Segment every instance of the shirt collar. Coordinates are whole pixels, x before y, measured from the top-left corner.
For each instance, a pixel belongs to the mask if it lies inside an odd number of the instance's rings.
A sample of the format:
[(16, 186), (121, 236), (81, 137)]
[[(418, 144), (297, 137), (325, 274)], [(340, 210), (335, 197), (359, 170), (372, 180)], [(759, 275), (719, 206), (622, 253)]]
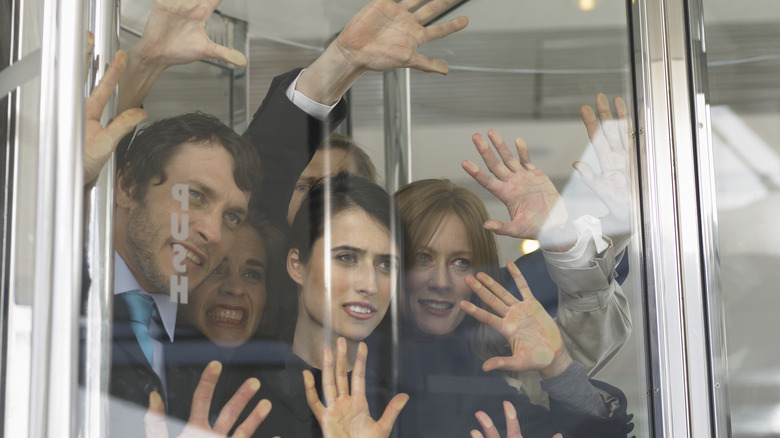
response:
[(156, 293), (152, 294), (142, 288), (121, 256), (115, 251), (114, 266), (114, 295), (119, 294), (133, 290), (138, 290), (152, 297), (157, 307), (164, 329), (172, 343), (174, 340), (174, 334), (178, 307), (178, 303), (171, 300), (168, 295)]

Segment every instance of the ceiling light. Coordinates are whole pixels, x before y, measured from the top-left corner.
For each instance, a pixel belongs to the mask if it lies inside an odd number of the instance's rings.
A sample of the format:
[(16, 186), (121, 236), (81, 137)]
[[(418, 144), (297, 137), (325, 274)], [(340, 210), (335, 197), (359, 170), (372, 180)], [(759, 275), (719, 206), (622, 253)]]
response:
[(578, 0), (578, 6), (580, 10), (585, 11), (589, 11), (594, 9), (596, 5), (596, 0)]
[(538, 240), (526, 239), (524, 240), (523, 240), (520, 246), (521, 251), (523, 254), (527, 254), (532, 252), (536, 250), (540, 247)]

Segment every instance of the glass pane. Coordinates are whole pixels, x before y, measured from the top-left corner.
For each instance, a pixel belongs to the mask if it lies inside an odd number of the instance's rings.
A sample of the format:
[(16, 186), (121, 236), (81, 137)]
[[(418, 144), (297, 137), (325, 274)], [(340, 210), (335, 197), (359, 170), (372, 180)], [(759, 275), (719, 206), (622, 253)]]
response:
[[(366, 395), (368, 412), (377, 420), (394, 395), (407, 392), (409, 400), (392, 428), (396, 437), (466, 436), (479, 426), (477, 411), (487, 412), (504, 437), (507, 429), (503, 401), (515, 407), (524, 436), (549, 438), (556, 432), (589, 436), (649, 435), (639, 239), (632, 225), (641, 221), (635, 210), (632, 79), (626, 5), (605, 2), (521, 5), (510, 2), (463, 2), (453, 13), (432, 14), (439, 24), (466, 14), (471, 22), (465, 30), (437, 41), (425, 42), (418, 52), (449, 64), (449, 76), (411, 70), (409, 108), (397, 107), (386, 98), (407, 91), (378, 71), (365, 72), (349, 91), (346, 102), (329, 109), (300, 103), (293, 79), (304, 96), (312, 77), (283, 72), (329, 57), (328, 43), (368, 1), (300, 1), (277, 3), (271, 11), (248, 2), (228, 2), (220, 12), (249, 22), (248, 137), (255, 150), (202, 115), (177, 116), (182, 123), (157, 120), (201, 109), (226, 120), (220, 89), (234, 79), (210, 64), (196, 72), (172, 68), (143, 105), (155, 123), (119, 147), (116, 210), (110, 436), (137, 435), (149, 404), (164, 405), (172, 437), (178, 434), (191, 412), (195, 389), (210, 360), (220, 360), (223, 368), (210, 403), (204, 403), (202, 425), (213, 421), (247, 377), (258, 377), (262, 386), (249, 405), (267, 397), (274, 406), (254, 436), (316, 436), (322, 432), (306, 398), (302, 370), (312, 371), (319, 396), (329, 405), (344, 402), (321, 385), (329, 375), (322, 348), (338, 349), (337, 337), (347, 338), (346, 370), (359, 369), (359, 341), (367, 343)], [(505, 199), (512, 207), (518, 227), (506, 237), (483, 228), (488, 217), (507, 221), (507, 207), (463, 170), (461, 162), (468, 159), (489, 173), (471, 138), (478, 132), (487, 140), (487, 129), (496, 129), (510, 144), (521, 135), (526, 141), (531, 162), (506, 161), (515, 174)], [(411, 118), (411, 184), (393, 195), (371, 181), (385, 182), (387, 129), (402, 139), (409, 133), (384, 121), (387, 113)], [(476, 272), (486, 272), (510, 290), (503, 300), (512, 310), (501, 327), (492, 312), (505, 316), (504, 304), (489, 306), (490, 292), (474, 294)], [(531, 288), (518, 287), (501, 266), (516, 259)], [(482, 371), (484, 360), (514, 354), (505, 371)], [(180, 134), (203, 124), (214, 137)], [(318, 180), (343, 169), (354, 176)], [(143, 19), (126, 23), (129, 29), (143, 29)], [(595, 106), (598, 92), (601, 116), (581, 106)], [(371, 2), (397, 11), (398, 2)], [(384, 52), (372, 62), (396, 62)], [(208, 108), (192, 102), (195, 97), (208, 100)], [(136, 304), (148, 310), (142, 320)], [(578, 165), (589, 185), (571, 166)]]
[(780, 302), (774, 291), (780, 278), (778, 272), (780, 233), (775, 226), (780, 209), (780, 146), (777, 120), (780, 115), (780, 60), (776, 46), (780, 38), (780, 6), (773, 1), (751, 1), (737, 5), (729, 1), (708, 0), (703, 2), (707, 57), (707, 69), (715, 184), (721, 283), (725, 321), (725, 352), (728, 364), (728, 386), (730, 416), (718, 415), (718, 421), (730, 420), (732, 437), (778, 436), (780, 432), (778, 394), (779, 356), (776, 348), (767, 348), (766, 335), (779, 327), (773, 311)]
[[(596, 2), (592, 11), (585, 2), (571, 2), (553, 5), (506, 4), (489, 10), (479, 3), (469, 3), (456, 12), (476, 17), (463, 32), (425, 47), (428, 55), (446, 58), (451, 70), (449, 76), (442, 78), (413, 71), (411, 81), (412, 179), (444, 178), (477, 194), (491, 218), (506, 221), (511, 217), (505, 204), (469, 176), (460, 164), (467, 159), (488, 171), (470, 138), (477, 132), (487, 140), (488, 129), (496, 129), (515, 156), (514, 138), (523, 137), (533, 164), (546, 174), (562, 196), (571, 221), (608, 216), (609, 211), (573, 168), (571, 163), (582, 160), (599, 172), (598, 161), (581, 118), (581, 105), (593, 106), (597, 92), (605, 93), (609, 100), (619, 96), (629, 101), (633, 94), (625, 4)], [(536, 297), (557, 317), (573, 359), (583, 362), (591, 378), (617, 386), (627, 396), (629, 412), (634, 414), (635, 434), (649, 436), (641, 283), (635, 238), (621, 255), (624, 264), (617, 270), (619, 287), (600, 310), (577, 308), (577, 303), (593, 297), (598, 286), (588, 283), (586, 271), (555, 263), (555, 254), (543, 258), (532, 235), (527, 240), (517, 237), (497, 236), (500, 264), (516, 260)], [(503, 373), (505, 380), (540, 404), (548, 398), (539, 387), (539, 375), (527, 373)], [(412, 305), (435, 306), (435, 300), (447, 300), (447, 294), (437, 292), (431, 280), (412, 294)], [(529, 215), (537, 206), (530, 198), (516, 208)], [(633, 326), (615, 316), (614, 310), (633, 322)], [(616, 237), (613, 242), (618, 249), (623, 241)], [(453, 332), (462, 334), (465, 323)], [(434, 248), (436, 236), (427, 245)], [(477, 228), (478, 221), (467, 226)]]
[(42, 46), (42, 21), (45, 8), (42, 1), (27, 1), (21, 11), (19, 1), (5, 2), (1, 5), (3, 57), (0, 63), (5, 73), (14, 68), (15, 74), (4, 77), (3, 90), (14, 90), (1, 98), (0, 135), (3, 147), (3, 194), (2, 319), (3, 377), (2, 389), (3, 435), (8, 436), (28, 436), (31, 432), (31, 418), (41, 418), (41, 411), (30, 402), (35, 396), (31, 386), (34, 373), (31, 358), (35, 350), (33, 324), (35, 311), (33, 293), (40, 280), (36, 278), (34, 267), (37, 241), (36, 226), (38, 193), (37, 189), (41, 116), (40, 106), (41, 84), (40, 50)]

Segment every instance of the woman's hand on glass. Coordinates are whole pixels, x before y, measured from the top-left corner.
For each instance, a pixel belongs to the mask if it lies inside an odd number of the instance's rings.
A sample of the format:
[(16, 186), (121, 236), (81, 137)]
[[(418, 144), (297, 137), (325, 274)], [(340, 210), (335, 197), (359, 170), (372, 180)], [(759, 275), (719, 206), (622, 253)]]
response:
[(588, 164), (578, 161), (573, 163), (573, 167), (578, 171), (584, 182), (601, 200), (609, 210), (609, 215), (601, 221), (606, 235), (614, 238), (628, 235), (630, 230), (629, 182), (630, 184), (629, 151), (631, 140), (629, 135), (628, 112), (625, 101), (619, 97), (614, 98), (615, 111), (618, 118), (613, 117), (608, 99), (602, 92), (596, 95), (596, 111), (590, 106), (584, 104), (581, 108), (581, 116), (596, 154), (601, 172), (597, 174)]
[[(504, 400), (503, 404), (506, 422), (506, 430), (507, 428), (506, 438), (523, 438), (520, 428), (515, 407), (509, 402)], [(474, 429), (470, 434), (472, 438), (501, 438), (501, 437), (495, 425), (491, 419), (486, 413), (479, 411), (475, 415), (483, 430), (484, 434), (478, 430)], [(564, 438), (559, 432), (551, 438)]]
[(510, 216), (510, 221), (489, 220), (484, 223), (485, 228), (501, 235), (506, 235), (518, 238), (537, 239), (544, 229), (558, 228), (568, 220), (568, 215), (559, 193), (547, 175), (532, 162), (525, 142), (520, 137), (515, 140), (517, 156), (511, 151), (497, 131), (491, 129), (487, 134), (495, 152), (481, 134), (474, 134), (472, 139), (489, 172), (484, 171), (468, 159), (462, 163), (463, 169), (481, 185), (505, 204)]
[(465, 281), (472, 290), (495, 314), (489, 312), (467, 301), (461, 301), (460, 306), (469, 315), (497, 331), (508, 341), (512, 351), (512, 357), (492, 357), (483, 362), (483, 370), (488, 371), (499, 369), (518, 372), (532, 370), (538, 370), (544, 379), (559, 375), (573, 362), (564, 347), (562, 336), (556, 323), (539, 302), (534, 297), (521, 273), (515, 264), (510, 262), (506, 265), (522, 297), (522, 301), (516, 298), (495, 280), (483, 273), (479, 273), (475, 276), (468, 276)]
[(352, 371), (351, 391), (349, 386), (346, 339), (338, 338), (337, 345), (335, 369), (333, 353), (328, 347), (323, 350), (322, 388), (325, 404), (319, 399), (312, 373), (308, 370), (304, 370), (303, 375), (307, 401), (321, 427), (324, 436), (328, 438), (359, 438), (388, 437), (392, 430), (393, 424), (408, 400), (408, 394), (397, 394), (390, 402), (379, 420), (375, 421), (371, 418), (365, 392), (365, 378), (367, 347), (363, 342), (359, 343), (354, 367)]
[[(245, 407), (260, 388), (260, 382), (254, 378), (247, 379), (222, 409), (214, 425), (210, 425), (208, 420), (212, 397), (222, 369), (221, 363), (213, 361), (207, 365), (202, 374), (194, 393), (189, 420), (179, 438), (204, 438), (225, 437), (230, 431)], [(144, 419), (146, 434), (146, 438), (168, 438), (168, 433), (163, 402), (158, 392), (151, 392), (149, 398), (149, 408)], [(252, 436), (271, 411), (271, 403), (264, 399), (259, 402), (249, 415), (238, 427), (232, 436), (234, 438), (247, 438)]]

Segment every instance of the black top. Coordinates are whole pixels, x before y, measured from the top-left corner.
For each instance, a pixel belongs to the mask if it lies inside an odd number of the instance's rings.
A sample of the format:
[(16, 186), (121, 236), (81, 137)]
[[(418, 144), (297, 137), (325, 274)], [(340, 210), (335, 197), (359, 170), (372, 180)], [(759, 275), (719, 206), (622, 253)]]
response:
[[(317, 421), (307, 403), (302, 373), (306, 369), (312, 372), (320, 400), (324, 400), (322, 393), (322, 371), (310, 366), (288, 348), (283, 347), (270, 352), (256, 349), (254, 353), (257, 358), (262, 357), (262, 363), (233, 364), (228, 374), (232, 375), (233, 386), (224, 385), (221, 377), (218, 392), (227, 394), (223, 401), (212, 405), (212, 411), (217, 412), (247, 377), (256, 377), (261, 381), (261, 387), (258, 393), (250, 402), (237, 423), (240, 424), (261, 399), (268, 399), (272, 404), (272, 409), (268, 417), (260, 426), (254, 436), (259, 437), (323, 437), (322, 432)], [(369, 352), (366, 373), (366, 395), (372, 417), (378, 419), (387, 403), (390, 385), (388, 381), (376, 371), (382, 368), (372, 359)]]
[(417, 341), (409, 339), (403, 341), (401, 390), (409, 394), (410, 399), (396, 424), (401, 437), (467, 437), (471, 429), (481, 430), (474, 414), (481, 410), (488, 414), (503, 437), (506, 431), (502, 401), (509, 401), (515, 406), (523, 436), (527, 438), (550, 438), (556, 433), (562, 433), (566, 437), (624, 437), (631, 428), (626, 411), (626, 398), (620, 390), (600, 382), (590, 381), (596, 386), (619, 400), (620, 408), (608, 419), (590, 417), (567, 410), (551, 399), (551, 410), (531, 403), (526, 396), (520, 394), (495, 372), (487, 373), (481, 370), (482, 362), (459, 336), (452, 335), (433, 339)]

